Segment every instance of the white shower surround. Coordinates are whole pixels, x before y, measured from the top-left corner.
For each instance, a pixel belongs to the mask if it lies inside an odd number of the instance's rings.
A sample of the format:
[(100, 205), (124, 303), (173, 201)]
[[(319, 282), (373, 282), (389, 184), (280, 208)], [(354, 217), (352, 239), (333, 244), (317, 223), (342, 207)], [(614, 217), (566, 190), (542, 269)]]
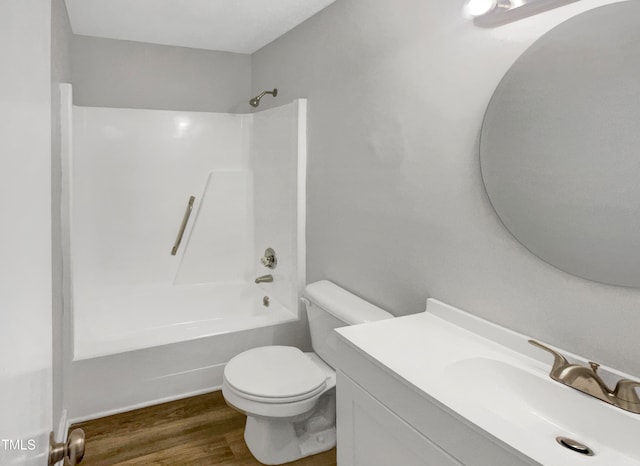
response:
[[(304, 239), (306, 159), (306, 102), (302, 100), (264, 112), (242, 115), (72, 106), (69, 85), (65, 134), (70, 142), (66, 160), (63, 201), (69, 205), (65, 215), (70, 226), (67, 257), (69, 275), (68, 324), (74, 345), (68, 352), (67, 405), (71, 420), (86, 419), (219, 388), (224, 364), (239, 351), (266, 344), (305, 345), (297, 296), (304, 283)], [(190, 194), (196, 196), (193, 212), (177, 256), (169, 255)], [(279, 264), (274, 271), (263, 268), (257, 260), (267, 246), (277, 249)], [(274, 283), (254, 284), (254, 277), (273, 272)], [(272, 300), (268, 308), (261, 304), (265, 294)]]

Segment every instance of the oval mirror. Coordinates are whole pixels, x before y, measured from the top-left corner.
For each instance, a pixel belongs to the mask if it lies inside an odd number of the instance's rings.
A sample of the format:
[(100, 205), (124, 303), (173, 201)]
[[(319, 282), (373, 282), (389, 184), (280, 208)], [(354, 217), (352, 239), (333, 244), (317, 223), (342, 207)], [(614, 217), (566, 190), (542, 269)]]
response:
[(480, 154), (482, 176), (491, 202), (506, 228), (527, 248), (538, 257), (564, 271), (599, 282), (624, 286), (640, 287), (640, 1), (630, 1), (607, 5), (580, 14), (554, 28), (538, 40), (518, 58), (499, 84), (488, 106), (481, 131)]

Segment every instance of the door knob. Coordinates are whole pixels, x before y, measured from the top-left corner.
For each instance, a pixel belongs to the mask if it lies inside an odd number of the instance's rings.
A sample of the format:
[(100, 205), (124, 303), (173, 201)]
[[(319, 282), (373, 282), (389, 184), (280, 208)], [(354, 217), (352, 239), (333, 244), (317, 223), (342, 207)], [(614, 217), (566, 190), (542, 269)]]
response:
[(74, 429), (69, 435), (66, 443), (56, 443), (52, 431), (50, 435), (50, 439), (49, 460), (48, 465), (53, 466), (66, 457), (70, 466), (74, 466), (81, 462), (84, 456), (85, 450), (85, 432), (81, 429)]

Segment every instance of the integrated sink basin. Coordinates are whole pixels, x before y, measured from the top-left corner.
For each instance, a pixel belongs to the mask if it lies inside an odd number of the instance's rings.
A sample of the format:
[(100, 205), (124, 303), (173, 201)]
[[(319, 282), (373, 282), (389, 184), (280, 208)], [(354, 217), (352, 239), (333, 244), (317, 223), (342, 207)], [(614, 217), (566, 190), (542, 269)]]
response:
[[(639, 415), (628, 413), (552, 380), (543, 371), (526, 369), (525, 362), (514, 359), (509, 361), (477, 357), (457, 361), (446, 367), (442, 374), (442, 383), (449, 383), (452, 391), (461, 386), (469, 387), (465, 396), (455, 402), (457, 409), (475, 413), (474, 418), (483, 418), (485, 422), (494, 424), (496, 429), (505, 429), (509, 437), (528, 436), (533, 439), (546, 441), (550, 448), (561, 448), (560, 443), (554, 441), (556, 437), (567, 437), (588, 446), (603, 464), (635, 464), (633, 458), (640, 458), (640, 444), (637, 440), (640, 429)], [(572, 450), (571, 454), (581, 454)]]
[[(640, 415), (625, 411), (549, 378), (553, 360), (549, 354), (530, 345), (527, 337), (483, 320), (430, 298), (424, 313), (378, 322), (338, 329), (342, 344), (350, 351), (361, 354), (395, 380), (407, 385), (416, 396), (410, 401), (396, 402), (390, 393), (389, 404), (408, 405), (404, 420), (418, 430), (423, 420), (412, 416), (418, 402), (432, 403), (492, 441), (524, 459), (521, 464), (559, 465), (640, 466)], [(598, 373), (608, 380), (633, 377), (602, 366)], [(589, 365), (584, 358), (563, 351), (573, 363)], [(457, 458), (463, 464), (483, 464), (464, 460)]]

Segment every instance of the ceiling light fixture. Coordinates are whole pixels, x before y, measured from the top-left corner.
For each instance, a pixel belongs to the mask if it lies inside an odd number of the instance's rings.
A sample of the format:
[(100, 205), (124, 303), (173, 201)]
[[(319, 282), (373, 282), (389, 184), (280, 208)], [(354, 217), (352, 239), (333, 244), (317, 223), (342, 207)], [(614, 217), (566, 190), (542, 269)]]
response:
[(578, 0), (467, 0), (464, 8), (466, 16), (473, 18), (475, 25), (482, 27), (495, 27), (546, 11), (566, 4), (574, 2)]
[(497, 0), (469, 0), (465, 6), (465, 11), (469, 16), (474, 17), (479, 17), (489, 13), (495, 9), (497, 5)]

